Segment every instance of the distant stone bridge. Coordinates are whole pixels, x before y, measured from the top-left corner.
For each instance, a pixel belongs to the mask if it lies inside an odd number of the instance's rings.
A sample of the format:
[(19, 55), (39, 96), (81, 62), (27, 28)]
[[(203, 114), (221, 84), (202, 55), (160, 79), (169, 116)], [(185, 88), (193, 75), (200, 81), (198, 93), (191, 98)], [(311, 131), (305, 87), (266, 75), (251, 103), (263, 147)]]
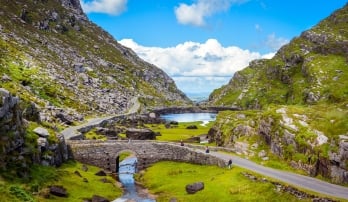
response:
[(226, 162), (222, 159), (205, 153), (201, 150), (178, 145), (174, 143), (149, 141), (140, 141), (134, 140), (130, 142), (117, 140), (108, 141), (88, 140), (67, 140), (70, 150), (70, 154), (72, 158), (80, 162), (96, 166), (104, 169), (110, 172), (118, 172), (119, 166), (119, 158), (121, 153), (126, 152), (132, 152), (137, 158), (137, 169), (143, 169), (148, 167), (154, 163), (167, 160), (172, 161), (186, 162), (198, 164), (215, 165), (222, 167), (226, 165)]

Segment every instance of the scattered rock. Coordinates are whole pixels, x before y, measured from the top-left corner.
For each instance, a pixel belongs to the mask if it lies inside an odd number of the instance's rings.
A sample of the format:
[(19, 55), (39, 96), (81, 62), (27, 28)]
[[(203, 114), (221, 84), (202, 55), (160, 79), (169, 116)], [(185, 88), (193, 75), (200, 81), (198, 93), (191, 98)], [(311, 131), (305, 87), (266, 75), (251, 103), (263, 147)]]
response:
[(204, 183), (202, 182), (197, 182), (195, 183), (186, 185), (186, 192), (189, 194), (194, 194), (199, 191), (204, 189)]
[(102, 182), (105, 183), (111, 183), (111, 181), (106, 178), (103, 178), (99, 180)]
[(187, 129), (197, 129), (199, 128), (195, 125), (190, 125), (185, 128)]
[(129, 128), (126, 132), (126, 137), (131, 139), (134, 140), (152, 140), (156, 139), (156, 133), (149, 129), (145, 129)]
[(102, 170), (101, 170), (96, 173), (95, 174), (95, 175), (100, 176), (106, 176), (107, 174)]
[(73, 173), (80, 177), (82, 177), (82, 176), (79, 171), (77, 171), (77, 170)]
[(51, 186), (50, 189), (50, 193), (53, 195), (60, 197), (67, 197), (67, 193), (66, 189), (62, 186), (54, 185), (55, 186)]
[(92, 202), (109, 202), (109, 200), (101, 196), (95, 195), (93, 195), (92, 200)]
[(38, 127), (34, 129), (33, 132), (34, 132), (40, 136), (43, 137), (48, 137), (50, 135), (47, 129), (40, 127)]
[(83, 164), (81, 168), (85, 173), (86, 171), (87, 173), (88, 169), (87, 165)]
[(63, 113), (65, 112), (59, 112), (61, 113), (57, 113), (56, 116), (58, 118), (63, 122), (69, 125), (71, 125), (73, 123), (73, 119), (70, 115)]
[(261, 150), (258, 154), (258, 158), (259, 157), (261, 158), (266, 157), (267, 154), (265, 150)]

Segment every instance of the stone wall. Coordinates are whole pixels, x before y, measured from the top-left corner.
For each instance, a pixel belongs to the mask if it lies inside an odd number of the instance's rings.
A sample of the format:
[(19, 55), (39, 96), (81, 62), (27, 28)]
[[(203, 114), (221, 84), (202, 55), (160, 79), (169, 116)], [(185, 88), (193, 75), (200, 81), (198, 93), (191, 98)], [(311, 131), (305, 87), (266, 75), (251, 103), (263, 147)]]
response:
[(167, 160), (171, 161), (188, 162), (197, 164), (212, 165), (216, 165), (221, 167), (226, 166), (225, 161), (214, 156), (205, 153), (200, 150), (196, 150), (185, 146), (175, 145), (177, 144), (149, 141), (133, 141), (129, 142), (125, 141), (109, 141), (75, 140), (69, 140), (68, 142), (70, 149), (70, 157), (81, 162), (97, 166), (109, 171), (114, 172), (116, 171), (116, 159), (122, 151), (133, 151), (138, 160), (137, 169), (143, 169), (159, 161), (163, 161)]

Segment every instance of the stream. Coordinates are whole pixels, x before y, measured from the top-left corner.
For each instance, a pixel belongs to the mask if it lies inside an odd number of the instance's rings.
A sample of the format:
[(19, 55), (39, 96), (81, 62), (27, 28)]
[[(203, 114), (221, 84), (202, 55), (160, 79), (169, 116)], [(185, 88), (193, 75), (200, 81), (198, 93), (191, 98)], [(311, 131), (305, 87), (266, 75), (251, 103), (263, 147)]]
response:
[(119, 180), (122, 184), (124, 189), (124, 193), (122, 197), (116, 199), (112, 202), (125, 202), (129, 200), (131, 201), (142, 202), (155, 202), (157, 201), (149, 197), (146, 193), (142, 193), (143, 190), (144, 189), (136, 185), (133, 175), (137, 172), (136, 168), (137, 158), (135, 157), (129, 157), (120, 162), (119, 169), (119, 177), (118, 175)]

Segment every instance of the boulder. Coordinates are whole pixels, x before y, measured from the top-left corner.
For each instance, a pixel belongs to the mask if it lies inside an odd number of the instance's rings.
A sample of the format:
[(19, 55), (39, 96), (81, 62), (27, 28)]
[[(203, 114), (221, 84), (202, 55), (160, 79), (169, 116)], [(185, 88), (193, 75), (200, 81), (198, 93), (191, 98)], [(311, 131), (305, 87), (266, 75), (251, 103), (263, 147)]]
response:
[(73, 122), (73, 118), (69, 115), (62, 112), (60, 112), (56, 114), (56, 117), (60, 119), (61, 121), (69, 125), (71, 125)]
[(131, 129), (127, 129), (126, 133), (126, 137), (133, 140), (152, 140), (156, 139), (156, 133), (149, 129), (143, 129), (129, 128)]
[(190, 125), (185, 128), (187, 129), (197, 129), (199, 128), (195, 125)]
[(106, 173), (102, 170), (101, 170), (96, 173), (95, 174), (95, 175), (100, 176), (106, 176)]
[(47, 129), (40, 127), (38, 127), (36, 128), (32, 131), (41, 137), (48, 137), (50, 135)]
[(92, 199), (90, 200), (93, 202), (109, 202), (109, 200), (103, 197), (97, 195), (93, 195)]
[(67, 197), (67, 192), (65, 188), (62, 186), (54, 185), (50, 187), (50, 193), (53, 195), (60, 197)]
[(204, 183), (202, 182), (194, 182), (196, 183), (186, 185), (186, 192), (189, 194), (194, 194), (199, 191), (204, 189)]

